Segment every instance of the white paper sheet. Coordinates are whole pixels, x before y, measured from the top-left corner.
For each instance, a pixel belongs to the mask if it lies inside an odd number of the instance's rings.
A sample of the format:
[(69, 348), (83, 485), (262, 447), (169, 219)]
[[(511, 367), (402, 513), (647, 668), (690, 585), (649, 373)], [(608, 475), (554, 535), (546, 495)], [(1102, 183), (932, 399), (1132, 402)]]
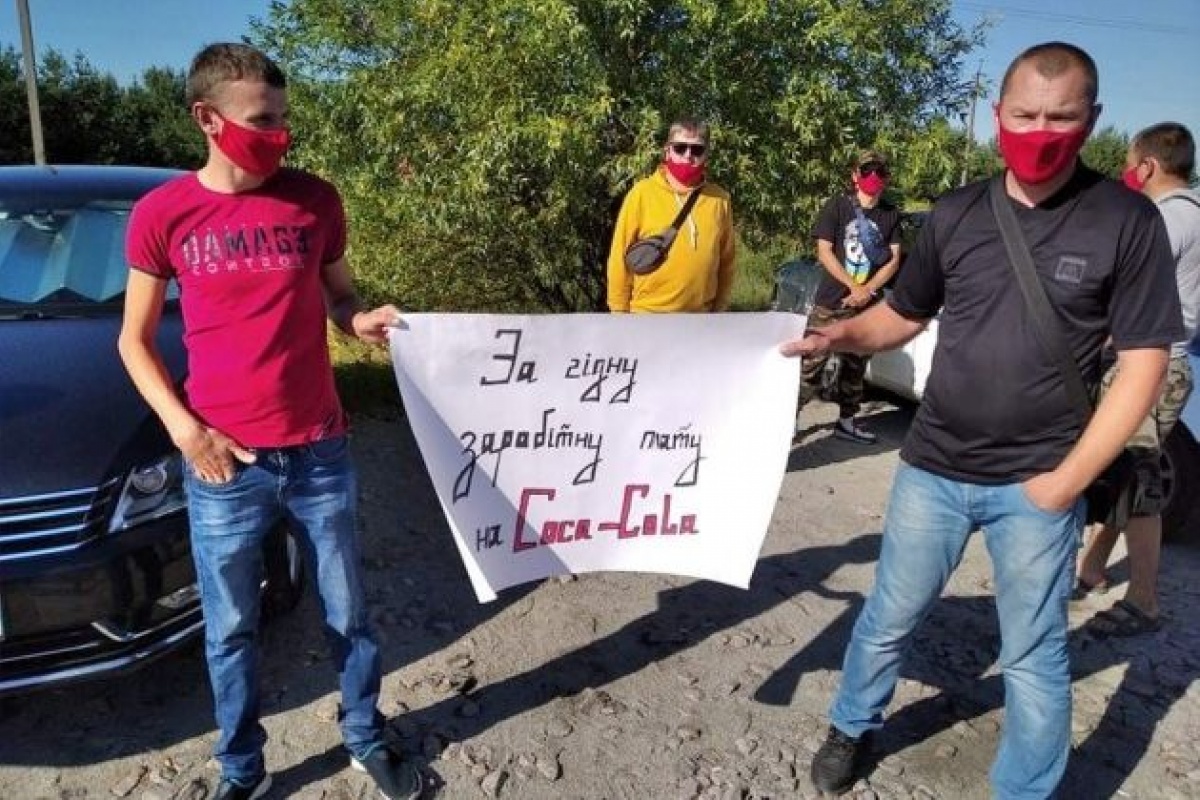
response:
[(499, 589), (553, 575), (603, 570), (662, 572), (705, 578), (745, 588), (749, 582), (778, 494), (793, 432), (801, 361), (780, 356), (777, 344), (802, 333), (805, 317), (787, 312), (659, 315), (596, 314), (538, 315), (409, 314), (391, 336), (391, 353), (407, 414), (479, 601), (492, 600)]

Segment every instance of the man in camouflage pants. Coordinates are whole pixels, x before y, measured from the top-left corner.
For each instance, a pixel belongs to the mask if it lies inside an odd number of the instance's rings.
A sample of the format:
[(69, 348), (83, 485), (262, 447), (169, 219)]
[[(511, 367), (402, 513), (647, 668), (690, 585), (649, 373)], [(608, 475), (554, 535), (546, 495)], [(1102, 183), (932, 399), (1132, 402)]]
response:
[[(858, 315), (879, 300), (885, 287), (897, 271), (900, 261), (900, 211), (883, 196), (891, 175), (885, 158), (880, 152), (865, 150), (851, 164), (848, 189), (829, 199), (821, 210), (813, 229), (818, 261), (824, 269), (808, 319), (808, 330), (816, 330)], [(824, 387), (824, 371), (830, 355), (824, 354), (805, 357), (802, 366), (798, 412), (823, 389), (828, 388), (831, 396), (827, 398), (839, 404), (839, 416), (834, 428), (834, 437), (864, 444), (874, 444), (877, 436), (862, 426), (856, 419), (861, 407), (868, 356), (842, 352), (835, 386)]]
[[(1188, 128), (1176, 123), (1159, 123), (1136, 134), (1129, 147), (1123, 179), (1127, 186), (1155, 200), (1164, 218), (1176, 266), (1176, 276), (1187, 337), (1172, 346), (1166, 381), (1159, 402), (1126, 447), (1136, 458), (1136, 477), (1108, 521), (1096, 529), (1080, 560), (1074, 599), (1107, 590), (1105, 568), (1121, 528), (1125, 530), (1131, 576), (1125, 597), (1088, 621), (1085, 629), (1097, 636), (1128, 636), (1157, 631), (1161, 626), (1156, 592), (1161, 543), (1161, 514), (1165, 501), (1160, 470), (1160, 452), (1191, 392), (1193, 381), (1186, 345), (1195, 334), (1200, 302), (1200, 194), (1188, 187), (1195, 164), (1195, 145)], [(1105, 376), (1105, 385), (1111, 381), (1111, 373)]]

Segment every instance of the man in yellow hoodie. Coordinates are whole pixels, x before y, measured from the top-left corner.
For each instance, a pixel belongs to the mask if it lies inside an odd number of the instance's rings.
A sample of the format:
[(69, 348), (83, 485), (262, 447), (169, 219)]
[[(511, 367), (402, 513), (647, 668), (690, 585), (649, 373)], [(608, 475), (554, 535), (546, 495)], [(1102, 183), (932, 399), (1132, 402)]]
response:
[[(619, 214), (608, 260), (608, 307), (613, 312), (693, 312), (724, 311), (728, 306), (734, 274), (735, 249), (730, 194), (704, 177), (710, 151), (707, 123), (684, 118), (671, 124), (663, 151), (663, 161), (654, 174), (637, 182), (625, 198)], [(648, 274), (635, 274), (626, 267), (625, 252), (631, 244), (645, 237), (659, 234), (670, 226), (691, 192), (701, 192), (661, 264)]]

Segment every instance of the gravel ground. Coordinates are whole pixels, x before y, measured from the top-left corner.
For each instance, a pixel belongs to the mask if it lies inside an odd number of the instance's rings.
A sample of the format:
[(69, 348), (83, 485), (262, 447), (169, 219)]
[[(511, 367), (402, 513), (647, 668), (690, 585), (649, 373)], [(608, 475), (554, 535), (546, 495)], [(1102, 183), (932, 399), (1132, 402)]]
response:
[[(887, 489), (911, 409), (878, 402), (870, 423), (882, 440), (869, 448), (829, 437), (834, 408), (819, 403), (806, 410), (807, 436), (794, 448), (768, 538), (749, 591), (669, 576), (608, 573), (545, 581), (505, 591), (490, 605), (476, 603), (405, 423), (392, 419), (358, 420), (354, 445), (360, 468), (368, 585), (384, 649), (384, 709), (397, 745), (422, 760), (435, 786), (427, 798), (809, 798), (808, 760), (825, 735), (824, 713), (836, 684), (842, 649), (873, 574)], [(0, 798), (202, 798), (216, 780), (210, 702), (200, 651), (196, 646), (124, 678), (12, 699), (0, 703)], [(1167, 625), (1156, 635), (1108, 644), (1073, 635), (1075, 749), (1063, 790), (1064, 798), (1200, 798), (1200, 631), (1194, 621), (1200, 590), (1200, 548), (1171, 547), (1165, 552), (1162, 586)], [(1002, 716), (1002, 684), (996, 668), (997, 630), (986, 552), (976, 536), (944, 597), (920, 631), (875, 755), (876, 767), (852, 792), (855, 798), (984, 798)], [(347, 799), (372, 796), (341, 750), (335, 723), (337, 700), (311, 591), (296, 611), (268, 626), (263, 674), (269, 765), (277, 781), (270, 797)], [(1072, 608), (1075, 625), (1119, 596), (1119, 589)]]

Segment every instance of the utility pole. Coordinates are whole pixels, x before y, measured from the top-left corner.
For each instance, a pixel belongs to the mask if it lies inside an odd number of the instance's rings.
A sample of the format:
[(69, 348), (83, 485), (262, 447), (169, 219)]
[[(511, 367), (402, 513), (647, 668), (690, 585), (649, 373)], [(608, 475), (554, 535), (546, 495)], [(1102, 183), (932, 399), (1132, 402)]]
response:
[(971, 100), (966, 127), (966, 141), (960, 178), (960, 186), (966, 184), (968, 179), (969, 161), (973, 145), (974, 125), (976, 104), (980, 94), (982, 62), (979, 63), (971, 91)]
[(36, 69), (28, 0), (15, 0), (21, 29), (23, 58), (35, 163), (42, 166), (46, 163), (45, 150), (38, 97)]

